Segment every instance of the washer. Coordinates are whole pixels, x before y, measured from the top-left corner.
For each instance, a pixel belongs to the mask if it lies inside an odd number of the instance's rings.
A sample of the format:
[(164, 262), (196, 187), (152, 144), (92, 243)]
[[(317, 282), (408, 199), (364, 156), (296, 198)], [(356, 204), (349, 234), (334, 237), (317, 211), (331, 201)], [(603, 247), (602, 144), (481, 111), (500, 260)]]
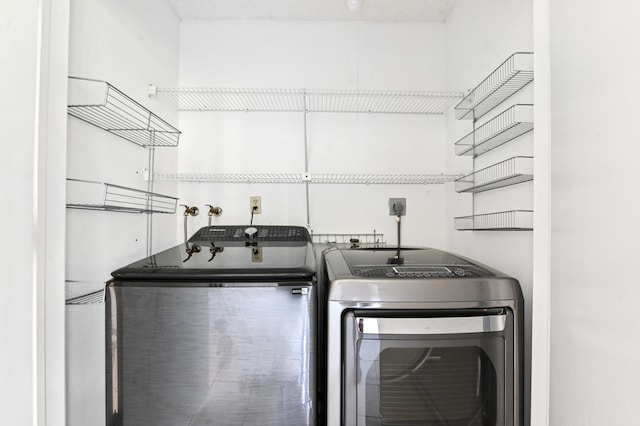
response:
[(189, 241), (116, 270), (106, 290), (107, 425), (252, 425), (263, 424), (296, 426), (316, 424), (316, 352), (317, 300), (315, 278), (315, 258), (309, 234), (305, 228), (284, 226), (213, 226), (200, 229)]
[(379, 248), (345, 249), (332, 248), (323, 253), (323, 281), (326, 286), (325, 308), (320, 314), (325, 325), (326, 373), (326, 418), (328, 426), (379, 425), (473, 425), (510, 426), (523, 424), (523, 297), (517, 280), (472, 260), (432, 248)]

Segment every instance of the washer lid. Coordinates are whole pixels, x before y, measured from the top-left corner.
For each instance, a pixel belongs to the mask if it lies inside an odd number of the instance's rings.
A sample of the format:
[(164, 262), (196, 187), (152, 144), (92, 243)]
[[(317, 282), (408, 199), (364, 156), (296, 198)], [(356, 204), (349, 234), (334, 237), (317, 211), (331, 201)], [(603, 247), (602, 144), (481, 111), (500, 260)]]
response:
[(315, 260), (309, 234), (304, 227), (278, 226), (256, 226), (256, 232), (251, 235), (244, 233), (248, 226), (213, 226), (200, 229), (189, 241), (145, 258), (112, 272), (113, 278), (131, 280), (160, 280), (255, 281), (309, 280), (315, 275)]

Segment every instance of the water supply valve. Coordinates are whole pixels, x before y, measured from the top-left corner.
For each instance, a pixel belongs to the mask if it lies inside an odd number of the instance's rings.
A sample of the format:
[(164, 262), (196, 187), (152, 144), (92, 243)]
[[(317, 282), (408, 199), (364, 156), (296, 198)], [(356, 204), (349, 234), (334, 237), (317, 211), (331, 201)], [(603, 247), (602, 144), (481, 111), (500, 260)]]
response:
[(223, 211), (221, 207), (215, 207), (209, 204), (205, 204), (209, 209), (208, 215), (211, 216), (215, 216), (217, 217), (221, 215)]
[(199, 214), (199, 210), (198, 207), (194, 206), (182, 205), (181, 206), (185, 207), (184, 216), (196, 216)]

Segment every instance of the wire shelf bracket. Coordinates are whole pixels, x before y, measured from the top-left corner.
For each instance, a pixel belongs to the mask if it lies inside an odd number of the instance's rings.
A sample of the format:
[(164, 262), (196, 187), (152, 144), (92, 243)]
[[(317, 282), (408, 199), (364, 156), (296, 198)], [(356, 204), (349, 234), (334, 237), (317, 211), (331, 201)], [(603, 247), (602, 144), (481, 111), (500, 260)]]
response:
[(180, 131), (110, 84), (105, 81), (74, 77), (69, 77), (68, 98), (68, 114), (142, 147), (174, 147), (178, 146)]
[(463, 98), (461, 92), (414, 91), (374, 91), (352, 90), (319, 90), (272, 88), (207, 88), (191, 87), (169, 88), (150, 85), (148, 91), (149, 96), (160, 96), (165, 98), (177, 107), (178, 111), (230, 111), (253, 112), (330, 112), (353, 113), (438, 114), (443, 114)]
[(518, 52), (510, 56), (487, 77), (472, 90), (454, 107), (457, 119), (468, 119), (477, 120), (517, 92), (533, 80), (533, 52)]

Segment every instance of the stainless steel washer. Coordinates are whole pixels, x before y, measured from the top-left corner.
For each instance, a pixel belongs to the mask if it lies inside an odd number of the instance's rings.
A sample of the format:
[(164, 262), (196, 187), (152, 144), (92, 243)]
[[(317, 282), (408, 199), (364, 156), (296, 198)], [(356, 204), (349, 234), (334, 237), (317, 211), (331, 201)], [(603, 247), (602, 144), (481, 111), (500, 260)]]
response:
[(333, 248), (324, 252), (323, 278), (326, 288), (325, 302), (326, 310), (321, 313), (326, 326), (326, 409), (328, 425), (475, 425), (510, 426), (523, 424), (523, 297), (517, 280), (471, 260), (438, 250), (426, 248), (403, 248), (339, 249)]
[(156, 254), (114, 271), (106, 292), (106, 424), (110, 426), (243, 425), (276, 425), (299, 426), (316, 424), (316, 294), (315, 259), (310, 236), (305, 228), (289, 226), (211, 226), (200, 229), (188, 242)]

